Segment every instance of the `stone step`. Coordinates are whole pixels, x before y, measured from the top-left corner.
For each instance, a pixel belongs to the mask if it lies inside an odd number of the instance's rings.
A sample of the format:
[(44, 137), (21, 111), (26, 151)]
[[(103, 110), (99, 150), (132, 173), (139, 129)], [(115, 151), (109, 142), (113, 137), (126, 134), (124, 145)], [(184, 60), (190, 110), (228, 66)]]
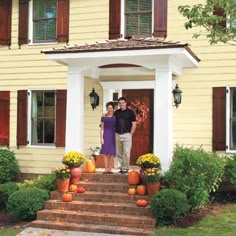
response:
[(118, 173), (110, 174), (104, 174), (101, 172), (97, 172), (99, 173), (83, 173), (81, 177), (81, 181), (95, 182), (100, 183), (106, 182), (109, 183), (128, 183), (128, 177), (127, 175), (123, 175)]
[(62, 210), (73, 211), (82, 212), (80, 211), (87, 212), (107, 213), (118, 214), (122, 214), (140, 216), (146, 216), (153, 217), (150, 205), (149, 205), (145, 207), (140, 207), (136, 206), (135, 201), (132, 203), (118, 203), (96, 202), (74, 201), (73, 201), (69, 203), (58, 200), (50, 200), (46, 202), (45, 201), (45, 206), (44, 208), (48, 210), (55, 210), (53, 209)]
[(45, 209), (38, 212), (37, 213), (37, 219), (40, 220), (59, 222), (76, 223), (94, 224), (96, 221), (96, 225), (101, 225), (125, 227), (147, 229), (154, 229), (156, 222), (155, 218), (146, 216), (134, 216), (123, 214), (121, 214), (117, 215), (117, 214), (90, 212), (77, 211), (55, 210), (49, 210)]
[(112, 192), (127, 193), (129, 188), (129, 187), (128, 183), (117, 183), (119, 182), (114, 183), (110, 182), (110, 183), (105, 182), (101, 182), (99, 183), (95, 182), (79, 181), (78, 187), (84, 187), (86, 191), (90, 191), (107, 192)]
[[(149, 203), (150, 197), (146, 195), (141, 196), (139, 195), (130, 195), (126, 192), (127, 193), (111, 192), (101, 192), (87, 191), (84, 193), (72, 193), (73, 197), (73, 200), (97, 202), (101, 202), (108, 203), (110, 202), (115, 203), (133, 203), (133, 202), (138, 200), (139, 199), (144, 199), (148, 201)], [(57, 191), (52, 191), (51, 194), (51, 199), (57, 200), (61, 200), (62, 193), (61, 193)]]
[(122, 227), (103, 225), (98, 225), (95, 223), (90, 224), (80, 223), (70, 223), (66, 222), (52, 221), (36, 220), (30, 223), (30, 227), (35, 227), (51, 229), (65, 230), (72, 231), (92, 232), (97, 233), (117, 234), (129, 236), (130, 235), (143, 236), (147, 236), (153, 233), (154, 229), (153, 229), (139, 228)]

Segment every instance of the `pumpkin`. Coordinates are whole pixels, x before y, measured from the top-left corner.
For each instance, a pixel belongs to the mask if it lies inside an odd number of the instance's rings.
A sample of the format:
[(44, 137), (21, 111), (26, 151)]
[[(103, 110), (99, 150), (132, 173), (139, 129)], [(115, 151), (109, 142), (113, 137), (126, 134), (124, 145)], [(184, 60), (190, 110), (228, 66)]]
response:
[(86, 190), (82, 187), (80, 187), (77, 189), (77, 193), (84, 193), (85, 191)]
[(77, 192), (77, 187), (78, 189), (77, 185), (73, 184), (72, 183), (69, 187), (69, 191), (72, 192)]
[(139, 199), (136, 201), (136, 205), (140, 207), (146, 207), (148, 203), (147, 202), (147, 201), (143, 199)]
[(140, 195), (145, 195), (146, 193), (146, 186), (144, 185), (138, 185), (136, 189), (137, 194)]
[(64, 193), (62, 196), (62, 201), (65, 202), (71, 202), (73, 200), (72, 195), (71, 193)]
[(131, 185), (135, 185), (139, 184), (140, 179), (139, 178), (139, 173), (137, 171), (133, 170), (129, 172), (128, 175), (128, 183)]
[(87, 159), (85, 162), (85, 172), (88, 173), (92, 173), (96, 172), (96, 168), (94, 159)]
[(130, 187), (128, 190), (128, 194), (131, 195), (135, 195), (136, 191), (137, 190), (133, 187)]

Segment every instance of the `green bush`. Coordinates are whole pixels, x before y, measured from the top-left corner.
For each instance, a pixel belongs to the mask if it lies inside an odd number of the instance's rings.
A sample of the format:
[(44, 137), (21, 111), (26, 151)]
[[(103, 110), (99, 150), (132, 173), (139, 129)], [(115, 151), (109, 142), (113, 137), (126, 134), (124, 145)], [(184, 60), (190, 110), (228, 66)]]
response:
[(186, 195), (180, 191), (175, 189), (164, 189), (154, 194), (151, 199), (151, 208), (154, 215), (157, 218), (158, 224), (162, 225), (177, 224), (181, 218), (187, 214), (189, 212), (190, 208)]
[(232, 155), (234, 156), (227, 158), (224, 174), (223, 182), (227, 184), (231, 184), (236, 186), (236, 155)]
[(7, 182), (9, 183), (0, 184), (0, 209), (6, 209), (8, 199), (11, 194), (18, 190), (19, 190), (19, 189), (18, 185), (14, 182)]
[(220, 157), (215, 153), (209, 153), (200, 148), (193, 150), (195, 149), (184, 147), (186, 148), (177, 146), (174, 153), (174, 159), (169, 170), (165, 174), (165, 178), (171, 187), (177, 189), (186, 194), (191, 208), (198, 208), (202, 205), (208, 202), (210, 193), (216, 191), (221, 183), (224, 171), (225, 158)]
[(56, 177), (54, 173), (52, 173), (48, 175), (39, 176), (33, 179), (29, 180), (25, 180), (21, 183), (18, 184), (18, 185), (21, 189), (24, 188), (30, 188), (34, 187), (47, 190), (48, 192), (52, 191), (56, 189)]
[(11, 151), (6, 149), (0, 149), (0, 183), (4, 183), (9, 182), (16, 179), (16, 175), (20, 173), (20, 169), (17, 160), (16, 160), (14, 152)]
[(18, 220), (34, 220), (36, 217), (36, 212), (44, 208), (44, 202), (49, 199), (49, 195), (47, 191), (42, 189), (34, 188), (28, 188), (26, 189), (21, 189), (17, 191), (10, 195), (8, 199), (7, 208), (8, 213), (14, 218)]

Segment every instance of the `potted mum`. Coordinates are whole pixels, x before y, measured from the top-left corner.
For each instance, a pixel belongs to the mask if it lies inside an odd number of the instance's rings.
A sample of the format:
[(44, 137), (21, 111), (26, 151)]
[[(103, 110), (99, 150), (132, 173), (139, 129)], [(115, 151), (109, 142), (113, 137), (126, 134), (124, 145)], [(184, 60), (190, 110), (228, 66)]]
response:
[(70, 169), (66, 166), (62, 166), (64, 167), (59, 167), (54, 170), (53, 173), (55, 174), (56, 178), (57, 187), (58, 191), (63, 192), (67, 192), (69, 188), (70, 176)]
[(77, 151), (68, 151), (64, 156), (62, 160), (62, 163), (66, 165), (70, 168), (71, 180), (71, 184), (77, 184), (79, 181), (82, 174), (82, 172), (81, 165), (84, 164), (84, 163), (86, 159), (84, 155), (84, 154), (81, 153)]
[(160, 184), (161, 172), (160, 168), (152, 167), (154, 168), (147, 168), (144, 172), (144, 179), (147, 187), (147, 191), (148, 195), (152, 196), (154, 193), (160, 190)]
[(152, 153), (149, 153), (139, 156), (136, 162), (137, 165), (140, 166), (140, 178), (142, 183), (145, 183), (144, 177), (144, 173), (147, 168), (161, 168), (160, 158), (154, 154)]

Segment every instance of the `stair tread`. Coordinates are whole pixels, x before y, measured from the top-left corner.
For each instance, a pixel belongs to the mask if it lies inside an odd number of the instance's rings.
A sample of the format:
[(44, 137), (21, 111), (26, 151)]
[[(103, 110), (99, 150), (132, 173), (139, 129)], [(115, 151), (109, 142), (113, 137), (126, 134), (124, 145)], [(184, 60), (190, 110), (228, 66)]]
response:
[(155, 220), (155, 218), (151, 216), (137, 216), (122, 214), (117, 215), (117, 214), (97, 212), (91, 212), (85, 211), (87, 212), (81, 211), (66, 210), (56, 209), (51, 210), (47, 209), (44, 209), (38, 212), (43, 213), (47, 213), (62, 214), (60, 213), (67, 214), (71, 214), (75, 215), (77, 214), (85, 216), (88, 215), (104, 217), (118, 218), (127, 219), (145, 220)]
[(77, 223), (60, 222), (48, 221), (40, 220), (36, 220), (32, 222), (31, 223), (31, 227), (38, 224), (41, 224), (47, 227), (48, 228), (50, 226), (54, 228), (63, 228), (63, 226), (66, 230), (69, 227), (73, 227), (72, 231), (73, 230), (78, 230), (76, 231), (83, 229), (83, 231), (90, 232), (101, 232), (105, 233), (122, 234), (129, 235), (126, 233), (129, 233), (133, 235), (147, 235), (151, 234), (154, 230), (155, 229), (132, 228), (128, 227), (104, 225), (100, 225), (85, 223)]
[(88, 181), (79, 181), (78, 185), (82, 184), (95, 185), (93, 184), (100, 185), (106, 185), (121, 186), (129, 186), (129, 184), (124, 182), (104, 182)]

